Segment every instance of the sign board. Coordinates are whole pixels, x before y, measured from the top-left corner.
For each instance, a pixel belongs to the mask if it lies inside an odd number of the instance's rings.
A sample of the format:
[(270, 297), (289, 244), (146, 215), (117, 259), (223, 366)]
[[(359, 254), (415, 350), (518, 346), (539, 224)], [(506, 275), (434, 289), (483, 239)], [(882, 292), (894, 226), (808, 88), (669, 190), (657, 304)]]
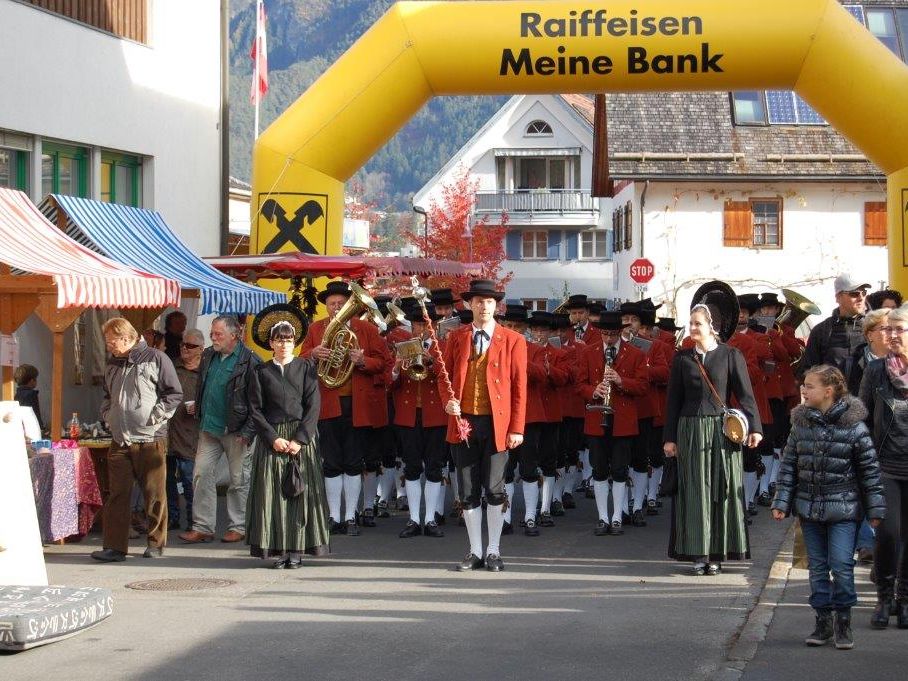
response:
[(629, 272), (632, 280), (638, 284), (645, 284), (652, 280), (655, 273), (655, 269), (653, 263), (649, 260), (645, 258), (638, 258), (631, 263)]

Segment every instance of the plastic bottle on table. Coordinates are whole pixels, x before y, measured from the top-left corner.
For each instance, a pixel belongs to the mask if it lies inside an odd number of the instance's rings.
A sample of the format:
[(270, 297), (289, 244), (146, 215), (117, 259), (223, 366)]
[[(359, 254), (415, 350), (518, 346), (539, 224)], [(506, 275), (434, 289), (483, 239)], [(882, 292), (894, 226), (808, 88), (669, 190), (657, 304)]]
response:
[(69, 423), (69, 438), (77, 441), (81, 433), (81, 427), (79, 419), (77, 412), (74, 412), (71, 419)]

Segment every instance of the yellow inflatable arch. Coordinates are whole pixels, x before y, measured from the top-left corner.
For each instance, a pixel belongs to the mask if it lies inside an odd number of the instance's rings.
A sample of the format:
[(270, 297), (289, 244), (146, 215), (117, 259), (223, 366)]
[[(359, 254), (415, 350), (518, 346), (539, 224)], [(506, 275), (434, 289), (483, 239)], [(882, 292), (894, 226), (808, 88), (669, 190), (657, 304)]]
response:
[(901, 290), (908, 291), (908, 68), (834, 0), (692, 0), (682, 3), (670, 0), (608, 2), (398, 2), (258, 138), (253, 154), (253, 249), (257, 252), (296, 250), (325, 253), (341, 253), (344, 200), (343, 185), (430, 97), (440, 95), (643, 91), (720, 91), (750, 89), (793, 89), (888, 174), (889, 283)]

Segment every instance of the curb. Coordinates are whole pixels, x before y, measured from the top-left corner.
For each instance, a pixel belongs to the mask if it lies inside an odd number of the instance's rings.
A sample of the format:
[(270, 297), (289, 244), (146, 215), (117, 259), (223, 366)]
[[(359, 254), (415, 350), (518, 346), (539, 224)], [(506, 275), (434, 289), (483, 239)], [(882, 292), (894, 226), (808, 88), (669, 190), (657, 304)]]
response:
[(792, 557), (795, 544), (796, 523), (792, 523), (789, 527), (771, 566), (765, 583), (756, 602), (747, 617), (736, 638), (729, 649), (725, 662), (709, 677), (710, 681), (735, 681), (741, 678), (748, 663), (755, 655), (760, 644), (765, 640), (777, 606), (785, 590), (792, 565)]

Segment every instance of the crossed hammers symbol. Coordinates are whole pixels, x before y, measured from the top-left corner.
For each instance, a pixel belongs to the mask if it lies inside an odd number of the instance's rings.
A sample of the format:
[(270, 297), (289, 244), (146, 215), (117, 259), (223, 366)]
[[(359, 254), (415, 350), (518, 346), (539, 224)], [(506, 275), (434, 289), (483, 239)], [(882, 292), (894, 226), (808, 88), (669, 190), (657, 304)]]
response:
[(312, 254), (318, 254), (317, 250), (302, 234), (302, 229), (324, 215), (321, 205), (316, 200), (309, 200), (297, 209), (292, 219), (288, 219), (285, 209), (274, 199), (269, 199), (264, 202), (261, 211), (263, 216), (271, 223), (276, 224), (278, 232), (264, 248), (262, 253), (275, 253), (287, 243), (291, 243), (301, 252)]

